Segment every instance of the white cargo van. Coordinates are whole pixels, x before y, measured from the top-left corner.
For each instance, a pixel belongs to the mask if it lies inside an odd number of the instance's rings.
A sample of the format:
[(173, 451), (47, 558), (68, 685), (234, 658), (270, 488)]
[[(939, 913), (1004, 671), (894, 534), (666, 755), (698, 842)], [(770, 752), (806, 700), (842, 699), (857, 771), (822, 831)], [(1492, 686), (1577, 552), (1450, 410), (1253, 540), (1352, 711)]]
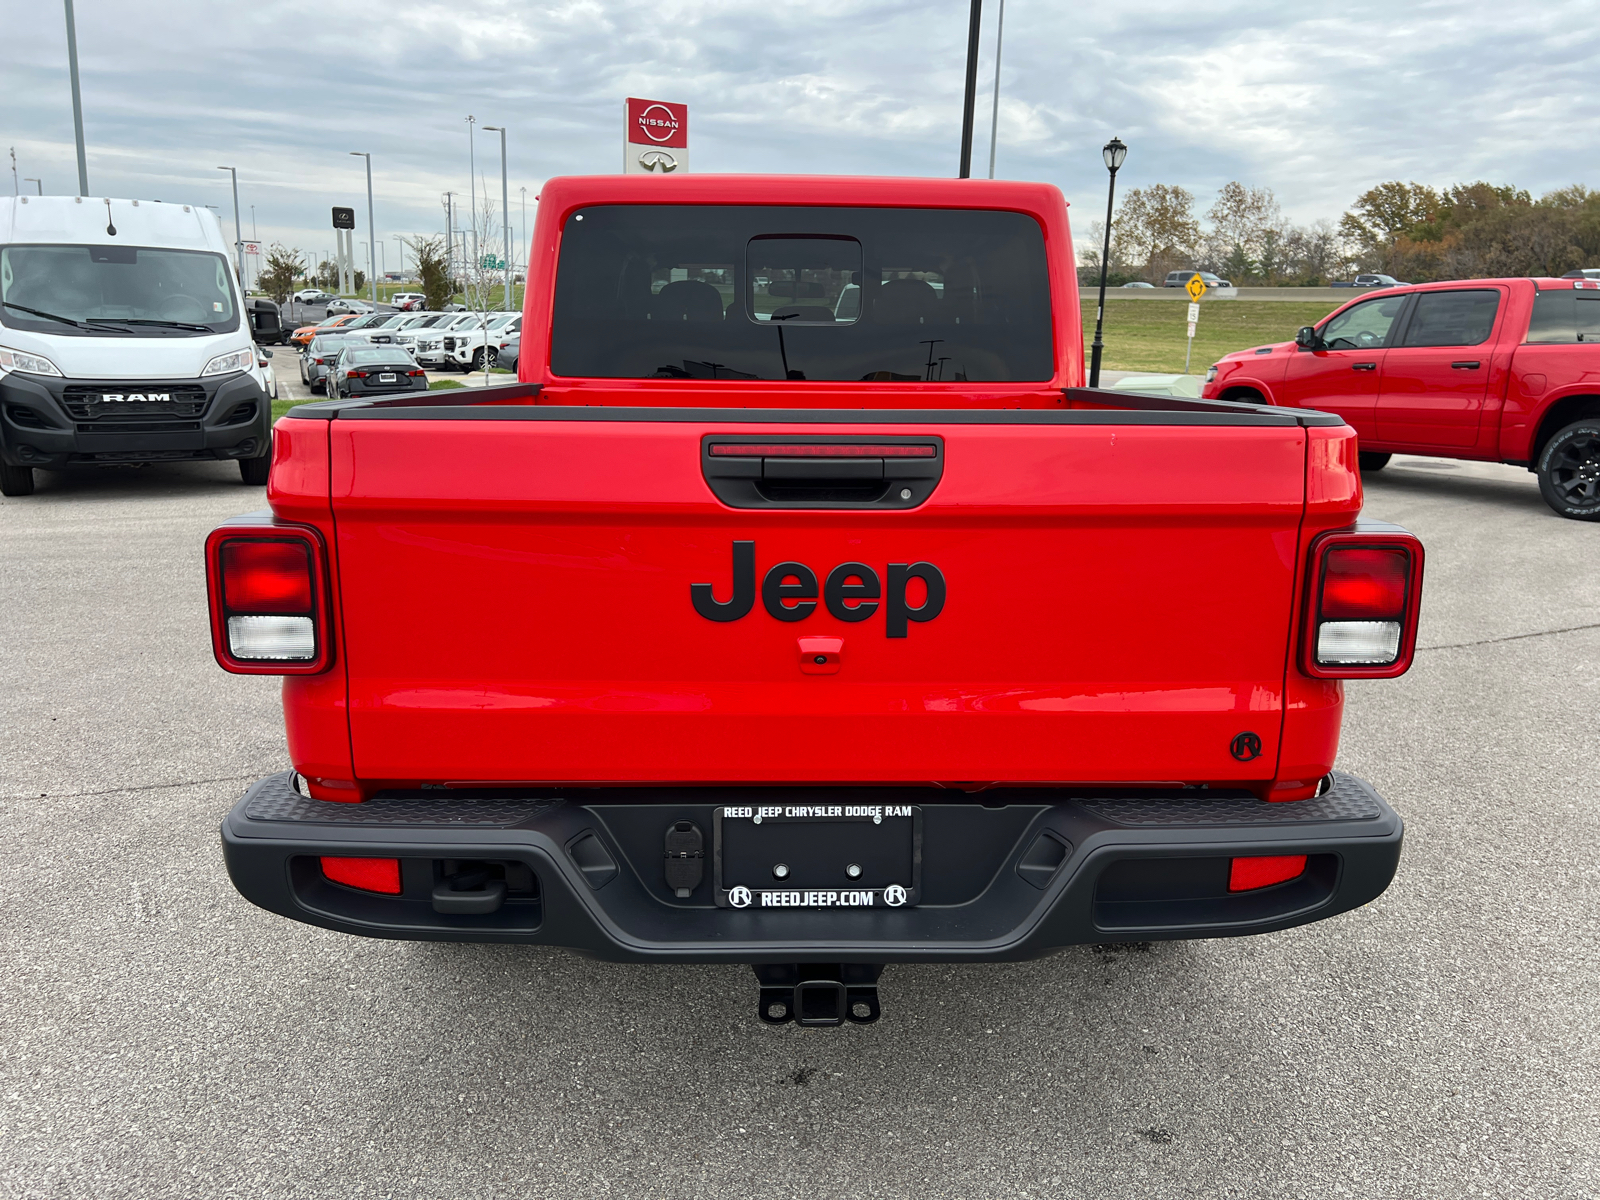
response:
[(244, 483), (258, 485), (267, 482), (272, 412), (226, 244), (217, 217), (206, 208), (150, 201), (55, 196), (0, 198), (0, 492), (11, 497), (33, 491), (33, 469), (163, 461), (237, 459)]

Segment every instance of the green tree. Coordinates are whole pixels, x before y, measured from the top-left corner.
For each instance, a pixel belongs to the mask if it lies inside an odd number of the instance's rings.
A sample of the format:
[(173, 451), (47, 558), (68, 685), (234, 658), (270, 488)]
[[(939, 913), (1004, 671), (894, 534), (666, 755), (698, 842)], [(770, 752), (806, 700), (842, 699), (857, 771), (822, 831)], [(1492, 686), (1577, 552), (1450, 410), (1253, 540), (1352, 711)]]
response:
[(425, 307), (430, 310), (437, 311), (443, 308), (455, 290), (449, 272), (445, 247), (440, 237), (410, 239), (405, 243), (413, 252), (419, 287), (425, 297)]
[(1406, 255), (1403, 243), (1421, 240), (1418, 236), (1437, 220), (1441, 209), (1441, 197), (1433, 188), (1413, 182), (1388, 181), (1364, 192), (1340, 220), (1339, 231), (1353, 243), (1363, 264), (1392, 275), (1402, 270)]
[(284, 303), (293, 289), (295, 280), (304, 273), (304, 262), (300, 252), (275, 242), (268, 248), (264, 269), (258, 274), (257, 286), (278, 304)]

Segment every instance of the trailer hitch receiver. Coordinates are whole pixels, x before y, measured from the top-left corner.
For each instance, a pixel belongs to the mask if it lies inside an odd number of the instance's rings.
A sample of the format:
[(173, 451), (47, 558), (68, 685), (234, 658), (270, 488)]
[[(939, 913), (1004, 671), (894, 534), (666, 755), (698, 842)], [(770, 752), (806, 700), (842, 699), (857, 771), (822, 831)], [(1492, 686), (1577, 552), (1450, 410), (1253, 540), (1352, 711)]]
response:
[(757, 964), (753, 967), (760, 985), (758, 1014), (764, 1023), (778, 1025), (794, 1022), (802, 1026), (817, 1027), (839, 1026), (845, 1023), (868, 1024), (875, 1022), (881, 1014), (877, 985), (883, 964), (845, 963), (802, 963), (798, 964)]

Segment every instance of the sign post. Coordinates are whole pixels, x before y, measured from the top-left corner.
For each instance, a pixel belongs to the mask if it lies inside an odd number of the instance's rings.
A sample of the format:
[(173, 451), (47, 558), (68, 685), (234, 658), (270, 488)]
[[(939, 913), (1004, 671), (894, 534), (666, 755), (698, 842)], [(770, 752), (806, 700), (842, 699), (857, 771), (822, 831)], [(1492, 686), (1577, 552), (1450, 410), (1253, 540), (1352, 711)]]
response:
[(352, 232), (355, 226), (354, 208), (336, 206), (331, 209), (332, 226), (336, 233), (336, 261), (338, 276), (337, 289), (341, 294), (354, 292), (353, 275), (353, 241)]
[(688, 171), (687, 105), (675, 103), (634, 98), (625, 101), (626, 110), (624, 156), (624, 173), (643, 173), (666, 174)]
[(1188, 374), (1192, 353), (1192, 346), (1199, 314), (1199, 302), (1208, 289), (1200, 273), (1194, 273), (1185, 285), (1185, 290), (1192, 300), (1187, 307), (1187, 338), (1185, 364), (1185, 374)]

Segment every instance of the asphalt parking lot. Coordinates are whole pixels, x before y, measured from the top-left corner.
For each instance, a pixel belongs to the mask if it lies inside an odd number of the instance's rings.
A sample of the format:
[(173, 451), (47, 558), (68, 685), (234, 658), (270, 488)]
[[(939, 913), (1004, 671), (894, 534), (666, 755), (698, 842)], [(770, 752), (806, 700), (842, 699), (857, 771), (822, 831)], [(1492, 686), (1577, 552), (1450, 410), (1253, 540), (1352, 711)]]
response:
[(216, 825), (249, 780), (286, 765), (275, 680), (224, 675), (210, 658), (199, 545), (216, 520), (265, 504), (229, 464), (41, 475), (36, 496), (0, 501), (0, 586), (7, 626), (0, 644), (0, 1194), (9, 1197), (1135, 1197), (1591, 1197), (1600, 1195), (1600, 1039), (1595, 972), (1600, 896), (1600, 527), (1555, 518), (1528, 473), (1509, 467), (1402, 458), (1369, 481), (1367, 512), (1418, 532), (1429, 552), (1419, 660), (1403, 680), (1351, 684), (1341, 765), (1372, 780), (1409, 822), (1398, 881), (1378, 902), (1327, 922), (1260, 938), (1079, 949), (1017, 967), (890, 966), (880, 1024), (819, 1031), (757, 1024), (753, 977), (744, 967), (620, 967), (538, 949), (372, 942), (287, 922), (241, 901), (222, 871)]

